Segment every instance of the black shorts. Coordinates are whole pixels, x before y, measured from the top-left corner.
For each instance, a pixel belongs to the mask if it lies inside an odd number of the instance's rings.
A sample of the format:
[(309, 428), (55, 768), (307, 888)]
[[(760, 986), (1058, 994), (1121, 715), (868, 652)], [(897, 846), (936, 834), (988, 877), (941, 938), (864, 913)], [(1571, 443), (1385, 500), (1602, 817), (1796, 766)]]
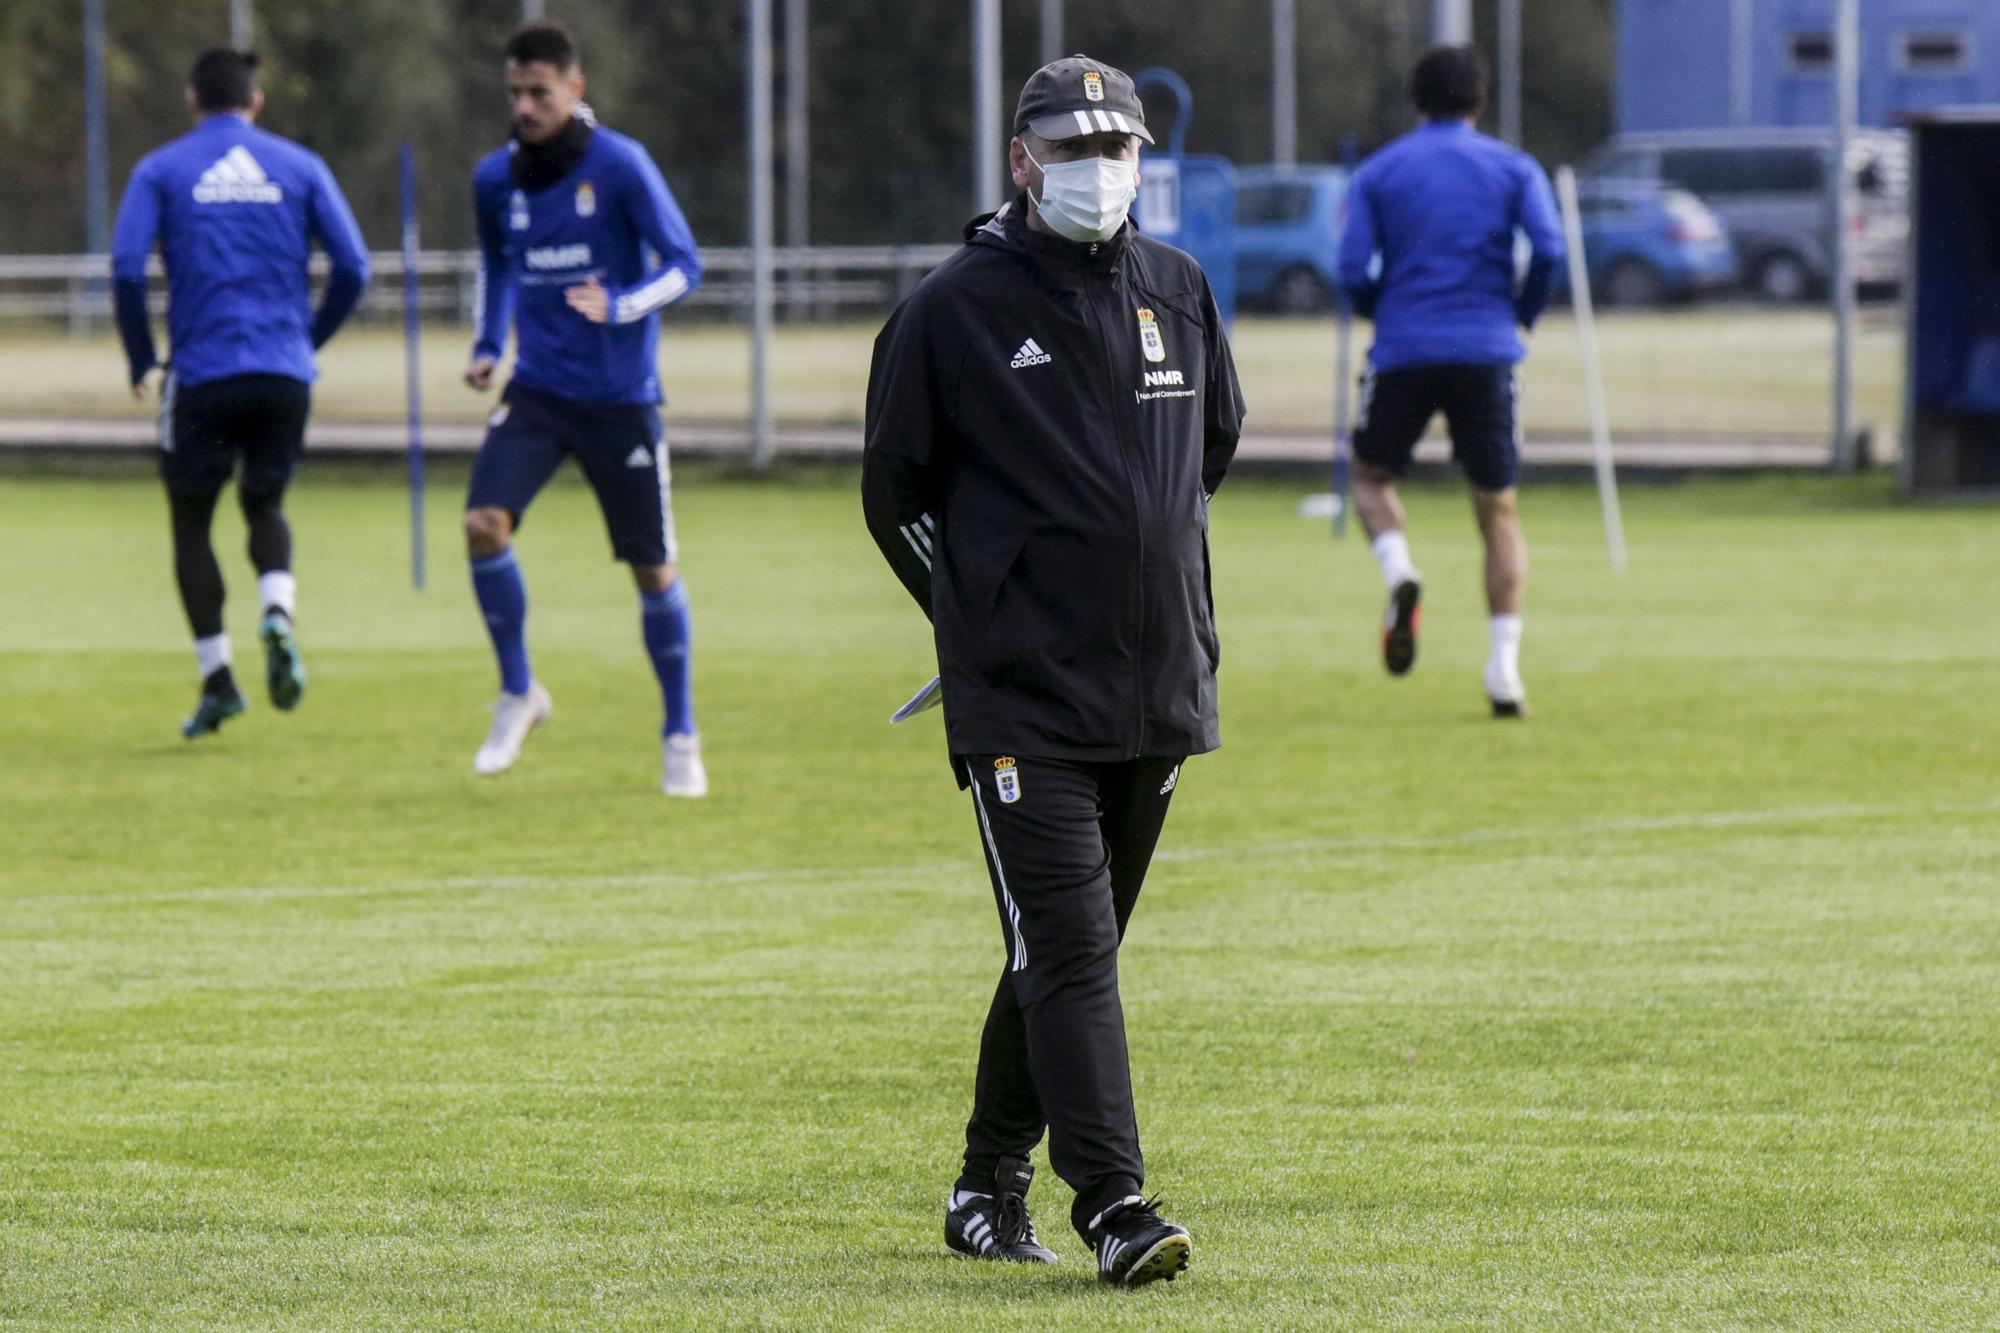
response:
[(1414, 451), (1435, 413), (1444, 412), (1452, 439), (1453, 457), (1475, 488), (1498, 492), (1515, 486), (1519, 469), (1518, 375), (1513, 365), (1439, 364), (1367, 372), (1362, 376), (1353, 445), (1354, 458), (1399, 477), (1407, 472)]
[(528, 507), (568, 455), (575, 457), (594, 491), (605, 520), (615, 559), (641, 566), (675, 564), (678, 557), (671, 511), (671, 484), (666, 442), (658, 410), (650, 404), (581, 403), (510, 383), (489, 421), (489, 428), (475, 460), (465, 508), (496, 508), (508, 511), (518, 529)]
[(289, 485), (302, 452), (310, 402), (310, 385), (285, 375), (239, 374), (183, 388), (170, 368), (162, 382), (158, 449), (161, 476), (168, 490), (176, 494), (213, 494), (230, 481), (239, 455), (242, 460), (241, 489), (251, 493), (281, 492)]

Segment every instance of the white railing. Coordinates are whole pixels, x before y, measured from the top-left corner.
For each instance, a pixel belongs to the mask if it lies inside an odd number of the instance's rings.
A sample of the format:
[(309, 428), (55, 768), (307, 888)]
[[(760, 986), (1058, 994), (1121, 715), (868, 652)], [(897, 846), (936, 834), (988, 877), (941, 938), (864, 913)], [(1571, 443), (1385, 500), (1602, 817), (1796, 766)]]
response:
[[(895, 304), (929, 271), (958, 248), (950, 245), (776, 248), (773, 257), (779, 313), (794, 321), (834, 319), (851, 310), (879, 311)], [(109, 256), (85, 254), (0, 255), (0, 318), (64, 319), (78, 332), (110, 318)], [(419, 309), (434, 315), (444, 311), (461, 323), (473, 322), (478, 260), (475, 250), (427, 250), (416, 255)], [(743, 247), (703, 250), (704, 282), (687, 304), (744, 311), (750, 299), (750, 253)], [(385, 251), (372, 254), (373, 278), (359, 310), (363, 317), (401, 312), (403, 265), (401, 252)], [(150, 264), (154, 310), (165, 308), (163, 271), (157, 254)], [(317, 278), (327, 271), (326, 257), (315, 253), (311, 269)]]

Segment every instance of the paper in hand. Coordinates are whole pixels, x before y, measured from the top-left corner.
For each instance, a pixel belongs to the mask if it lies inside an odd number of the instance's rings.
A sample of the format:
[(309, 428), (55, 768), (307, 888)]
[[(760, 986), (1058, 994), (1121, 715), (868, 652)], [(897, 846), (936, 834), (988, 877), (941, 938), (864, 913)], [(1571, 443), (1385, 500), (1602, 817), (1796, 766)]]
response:
[(942, 700), (941, 679), (935, 676), (893, 714), (890, 720), (892, 724), (900, 723), (911, 717), (940, 705)]

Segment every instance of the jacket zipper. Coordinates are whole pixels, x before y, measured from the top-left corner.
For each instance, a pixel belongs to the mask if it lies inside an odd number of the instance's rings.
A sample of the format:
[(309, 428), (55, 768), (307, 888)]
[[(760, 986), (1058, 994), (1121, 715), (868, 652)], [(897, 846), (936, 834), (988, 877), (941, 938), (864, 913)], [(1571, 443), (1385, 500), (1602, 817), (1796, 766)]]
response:
[[(1134, 445), (1129, 444), (1119, 391), (1120, 366), (1115, 365), (1105, 310), (1097, 303), (1099, 276), (1094, 273), (1087, 276), (1087, 290), (1092, 310), (1099, 320), (1098, 335), (1103, 348), (1113, 428), (1132, 497), (1133, 523), (1137, 557), (1134, 570), (1136, 625), (1133, 674), (1135, 701), (1136, 736), (1128, 757), (1136, 757), (1144, 751), (1146, 738), (1146, 712), (1144, 662), (1145, 632), (1145, 575), (1146, 541), (1140, 483), (1133, 458)], [(1112, 278), (1102, 279), (1107, 298), (1114, 285)]]

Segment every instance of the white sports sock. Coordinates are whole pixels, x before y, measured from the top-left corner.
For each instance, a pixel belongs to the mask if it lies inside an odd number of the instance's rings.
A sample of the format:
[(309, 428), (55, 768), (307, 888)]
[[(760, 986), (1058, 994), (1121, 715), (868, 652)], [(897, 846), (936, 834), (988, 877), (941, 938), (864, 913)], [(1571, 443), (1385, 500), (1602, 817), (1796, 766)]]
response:
[(233, 658), (229, 636), (225, 633), (194, 640), (194, 647), (201, 675), (204, 680), (220, 668), (231, 664)]
[(274, 570), (260, 575), (258, 579), (259, 596), (262, 606), (267, 609), (275, 607), (284, 611), (289, 618), (294, 615), (296, 592), (296, 579), (289, 571)]
[(955, 1190), (951, 1196), (947, 1207), (954, 1210), (963, 1206), (968, 1202), (977, 1199), (991, 1199), (991, 1195), (973, 1191), (961, 1190)]
[(1490, 616), (1489, 621), (1490, 649), (1489, 672), (1511, 683), (1519, 680), (1519, 651), (1523, 628), (1523, 617), (1517, 614)]
[(1384, 532), (1375, 538), (1371, 544), (1373, 553), (1381, 568), (1386, 584), (1392, 591), (1401, 583), (1418, 579), (1418, 572), (1413, 564), (1408, 541), (1405, 532), (1398, 529)]

